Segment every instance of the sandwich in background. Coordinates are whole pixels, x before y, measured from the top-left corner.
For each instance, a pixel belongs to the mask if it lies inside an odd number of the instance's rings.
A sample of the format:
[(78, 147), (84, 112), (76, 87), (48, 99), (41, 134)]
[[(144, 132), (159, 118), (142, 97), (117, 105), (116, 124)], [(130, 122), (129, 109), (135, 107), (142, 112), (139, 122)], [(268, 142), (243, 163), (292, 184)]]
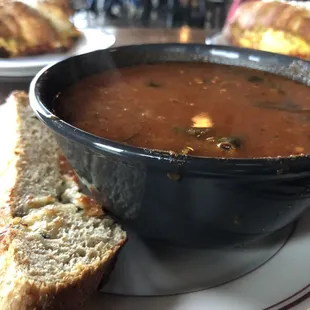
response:
[(241, 4), (228, 22), (225, 28), (224, 33), (226, 37), (232, 45), (244, 48), (248, 48), (266, 51), (298, 57), (305, 59), (310, 59), (310, 11), (307, 4), (296, 4), (296, 2), (266, 1), (248, 1)]

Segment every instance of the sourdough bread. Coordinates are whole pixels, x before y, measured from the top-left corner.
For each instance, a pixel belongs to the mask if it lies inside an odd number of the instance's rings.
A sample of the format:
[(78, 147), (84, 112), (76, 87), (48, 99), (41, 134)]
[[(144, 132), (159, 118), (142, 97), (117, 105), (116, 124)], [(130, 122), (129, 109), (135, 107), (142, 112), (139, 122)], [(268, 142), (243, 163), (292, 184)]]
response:
[(6, 151), (1, 153), (0, 185), (1, 189), (0, 220), (0, 310), (78, 309), (84, 301), (98, 286), (112, 258), (126, 239), (126, 235), (114, 221), (103, 213), (102, 209), (95, 201), (81, 193), (75, 175), (69, 169), (61, 170), (58, 147), (51, 133), (34, 115), (28, 103), (28, 96), (22, 92), (15, 92), (9, 97), (8, 101), (0, 111), (0, 121), (5, 123), (6, 129), (2, 131), (0, 136)]

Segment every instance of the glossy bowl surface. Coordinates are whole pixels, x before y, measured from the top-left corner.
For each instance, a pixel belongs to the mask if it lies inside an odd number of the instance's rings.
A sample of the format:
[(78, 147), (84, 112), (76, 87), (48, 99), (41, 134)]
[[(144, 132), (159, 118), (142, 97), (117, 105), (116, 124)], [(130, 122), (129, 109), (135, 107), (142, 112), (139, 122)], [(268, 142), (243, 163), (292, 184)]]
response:
[(301, 216), (310, 204), (310, 156), (279, 158), (233, 159), (195, 157), (182, 155), (176, 156), (168, 153), (133, 147), (98, 137), (78, 129), (63, 121), (53, 114), (54, 97), (82, 78), (109, 69), (141, 64), (176, 61), (181, 62), (208, 62), (248, 67), (275, 73), (310, 85), (309, 63), (294, 58), (264, 52), (220, 46), (188, 44), (151, 44), (149, 45), (128, 46), (97, 51), (67, 59), (43, 70), (35, 77), (30, 88), (30, 100), (32, 107), (43, 123), (52, 129), (63, 152), (88, 190), (125, 226), (144, 237), (190, 247), (217, 247), (236, 246), (267, 235), (284, 227)]

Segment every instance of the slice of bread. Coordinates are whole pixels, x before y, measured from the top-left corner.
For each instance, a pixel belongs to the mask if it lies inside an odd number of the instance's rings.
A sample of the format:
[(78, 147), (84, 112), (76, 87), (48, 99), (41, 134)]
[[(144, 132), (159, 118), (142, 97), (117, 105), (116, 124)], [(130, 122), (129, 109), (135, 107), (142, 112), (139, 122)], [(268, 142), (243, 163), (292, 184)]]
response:
[(0, 310), (78, 309), (89, 295), (96, 290), (113, 257), (126, 239), (126, 234), (112, 219), (103, 213), (102, 209), (95, 201), (81, 193), (75, 175), (65, 165), (61, 165), (57, 145), (51, 133), (34, 115), (28, 103), (28, 96), (22, 92), (15, 92), (9, 97), (8, 101), (0, 110), (0, 121), (1, 127), (0, 140), (2, 147), (0, 162), (0, 287)]

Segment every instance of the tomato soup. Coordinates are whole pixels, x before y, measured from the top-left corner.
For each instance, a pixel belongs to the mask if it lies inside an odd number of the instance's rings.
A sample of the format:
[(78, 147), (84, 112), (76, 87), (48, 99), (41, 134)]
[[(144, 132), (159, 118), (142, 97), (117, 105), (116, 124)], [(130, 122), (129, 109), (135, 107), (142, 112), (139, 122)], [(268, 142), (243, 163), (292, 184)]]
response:
[(81, 129), (98, 136), (137, 147), (169, 151), (191, 155), (214, 157), (226, 157), (245, 158), (286, 156), (310, 153), (310, 88), (280, 76), (245, 68), (205, 63), (162, 63), (122, 68), (101, 73), (83, 79), (55, 99), (56, 114), (67, 122)]

